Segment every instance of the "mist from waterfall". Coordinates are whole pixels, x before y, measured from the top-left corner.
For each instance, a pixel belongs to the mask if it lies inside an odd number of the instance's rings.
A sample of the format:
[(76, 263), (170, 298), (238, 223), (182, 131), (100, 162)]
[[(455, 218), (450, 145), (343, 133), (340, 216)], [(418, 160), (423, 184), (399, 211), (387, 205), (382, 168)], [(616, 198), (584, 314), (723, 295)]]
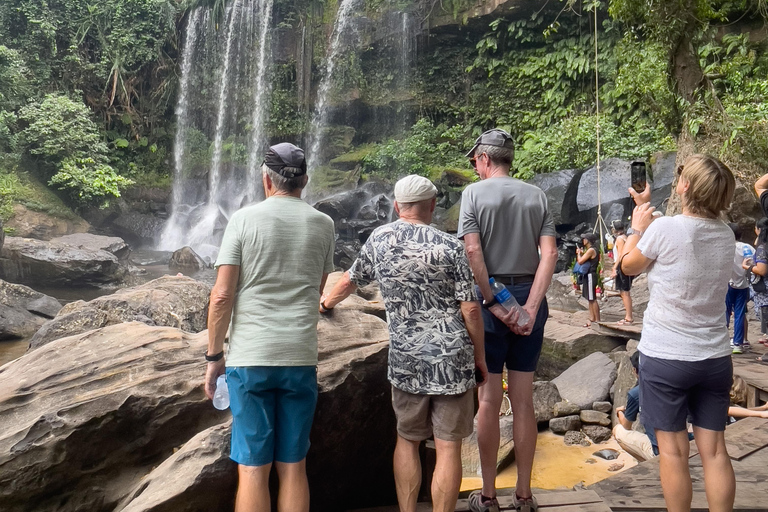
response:
[[(214, 259), (228, 219), (236, 210), (261, 198), (258, 163), (267, 141), (266, 127), (270, 100), (269, 71), (272, 65), (270, 42), (273, 0), (232, 0), (227, 6), (220, 24), (214, 22), (209, 9), (197, 8), (191, 13), (187, 24), (182, 51), (180, 88), (176, 110), (177, 126), (174, 149), (174, 173), (172, 213), (163, 232), (158, 249), (173, 250), (189, 245), (204, 258)], [(200, 150), (201, 141), (211, 140), (208, 151)]]
[(342, 0), (337, 13), (329, 47), (327, 53), (326, 64), (318, 90), (310, 130), (310, 138), (308, 158), (308, 166), (310, 173), (321, 163), (318, 155), (325, 141), (325, 133), (328, 123), (330, 93), (333, 87), (334, 69), (342, 56), (343, 44), (343, 37), (347, 32), (349, 24), (355, 9), (362, 0)]

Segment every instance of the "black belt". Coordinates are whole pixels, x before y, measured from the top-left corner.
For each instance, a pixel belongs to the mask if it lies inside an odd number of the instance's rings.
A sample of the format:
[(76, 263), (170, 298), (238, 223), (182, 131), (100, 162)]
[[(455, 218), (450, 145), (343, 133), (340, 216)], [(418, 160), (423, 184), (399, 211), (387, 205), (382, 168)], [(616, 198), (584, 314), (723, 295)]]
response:
[(496, 282), (506, 285), (524, 284), (531, 283), (534, 281), (535, 276), (525, 275), (527, 276), (492, 276)]

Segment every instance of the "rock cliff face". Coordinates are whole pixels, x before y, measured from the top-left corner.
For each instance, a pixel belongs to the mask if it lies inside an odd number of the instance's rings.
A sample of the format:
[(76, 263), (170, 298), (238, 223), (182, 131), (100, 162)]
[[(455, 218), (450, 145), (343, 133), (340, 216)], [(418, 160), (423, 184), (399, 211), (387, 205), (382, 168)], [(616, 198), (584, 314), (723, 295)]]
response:
[[(177, 329), (129, 321), (52, 341), (0, 368), (0, 483), (0, 510), (10, 512), (23, 511), (194, 511), (231, 510), (236, 482), (236, 469), (229, 459), (229, 412), (217, 412), (204, 396), (202, 386), (205, 364), (201, 357), (206, 345), (207, 333), (191, 334)], [(339, 499), (352, 508), (395, 502), (391, 463), (395, 439), (395, 425), (386, 373), (388, 335), (385, 321), (349, 303), (320, 320), (318, 378), (320, 393), (311, 437), (312, 445), (307, 461), (312, 497), (312, 510), (338, 510)]]
[(113, 294), (97, 298), (89, 302), (79, 301), (68, 304), (51, 320), (44, 324), (31, 340), (29, 349), (35, 349), (56, 339), (81, 333), (93, 329), (124, 322), (137, 321), (150, 325), (176, 327), (189, 332), (200, 332), (206, 328), (210, 290), (208, 285), (187, 277), (165, 276), (136, 287), (122, 289)]

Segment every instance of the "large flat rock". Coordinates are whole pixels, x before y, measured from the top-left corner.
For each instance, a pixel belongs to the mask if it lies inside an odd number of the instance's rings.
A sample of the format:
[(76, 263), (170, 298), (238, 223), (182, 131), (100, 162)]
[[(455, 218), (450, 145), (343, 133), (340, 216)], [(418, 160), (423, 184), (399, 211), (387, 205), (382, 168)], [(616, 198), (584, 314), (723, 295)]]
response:
[(206, 328), (210, 287), (202, 282), (184, 276), (164, 276), (139, 286), (122, 289), (113, 294), (100, 297), (88, 302), (78, 301), (68, 304), (51, 320), (44, 324), (31, 340), (30, 348), (35, 349), (57, 339), (94, 329), (124, 322), (138, 321), (149, 325), (168, 326), (176, 327), (189, 332), (200, 332)]
[(206, 333), (191, 334), (169, 327), (156, 327), (134, 322), (115, 325), (54, 341), (0, 368), (0, 489), (0, 510), (7, 512), (36, 510), (41, 511), (111, 510), (141, 476), (171, 455), (175, 449), (201, 431), (224, 420), (226, 415), (212, 408), (201, 387), (205, 365), (200, 356), (207, 346)]
[[(231, 510), (237, 478), (235, 466), (228, 459), (230, 425), (225, 423), (230, 413), (216, 411), (202, 393), (205, 364), (201, 357), (206, 347), (207, 332), (191, 334), (173, 327), (161, 327), (132, 322), (116, 324), (55, 340), (0, 368), (0, 423), (11, 426), (0, 433), (0, 510), (11, 512), (22, 511), (192, 511)], [(376, 316), (348, 306), (320, 319), (318, 380), (320, 391), (307, 462), (313, 510), (338, 510), (339, 495), (351, 506), (358, 507), (395, 502), (391, 466), (396, 434), (386, 370), (389, 339), (385, 321)]]
[(60, 241), (44, 241), (27, 238), (7, 237), (0, 253), (0, 278), (13, 282), (22, 284), (52, 286), (98, 286), (122, 282), (130, 268), (121, 262), (116, 255), (106, 250), (79, 246)]
[(616, 364), (604, 353), (596, 352), (579, 361), (552, 381), (557, 387), (563, 399), (576, 404), (582, 409), (591, 409), (593, 402), (604, 401), (609, 397), (610, 390), (616, 378), (617, 372)]

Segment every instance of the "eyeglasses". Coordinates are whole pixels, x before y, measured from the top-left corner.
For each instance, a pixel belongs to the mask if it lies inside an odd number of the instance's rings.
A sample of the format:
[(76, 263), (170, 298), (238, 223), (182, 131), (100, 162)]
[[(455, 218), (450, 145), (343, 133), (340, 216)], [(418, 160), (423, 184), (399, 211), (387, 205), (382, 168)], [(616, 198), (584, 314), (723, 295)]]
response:
[(470, 158), (470, 162), (472, 166), (476, 171), (477, 169), (477, 163), (478, 159), (484, 155), (488, 156), (487, 155), (486, 153), (482, 153), (482, 154), (475, 158)]

